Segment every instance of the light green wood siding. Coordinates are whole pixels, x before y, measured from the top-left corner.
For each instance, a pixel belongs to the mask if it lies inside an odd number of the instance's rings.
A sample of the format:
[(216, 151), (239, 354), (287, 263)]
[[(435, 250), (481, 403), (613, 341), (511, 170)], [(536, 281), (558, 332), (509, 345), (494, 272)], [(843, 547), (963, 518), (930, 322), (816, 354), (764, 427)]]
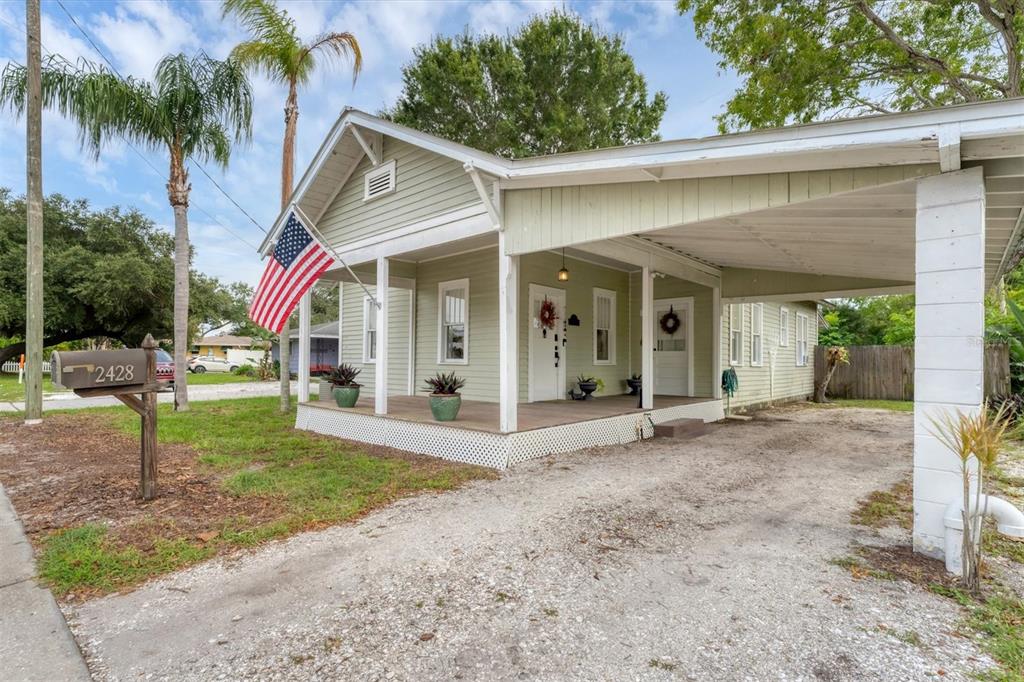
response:
[[(712, 349), (713, 339), (711, 322), (712, 316), (712, 290), (701, 285), (672, 277), (654, 279), (654, 299), (663, 299), (693, 297), (693, 349), (694, 395), (698, 397), (711, 397), (713, 393)], [(636, 272), (631, 274), (631, 300), (630, 304), (631, 328), (637, 330), (634, 336), (634, 342), (631, 346), (630, 361), (632, 372), (639, 374), (642, 364), (640, 340), (641, 318), (641, 274)]]
[(835, 194), (899, 181), (936, 172), (932, 164), (895, 167), (785, 173), (673, 180), (507, 190), (502, 201), (509, 253), (525, 253), (648, 231), (816, 199)]
[[(416, 388), (418, 392), (425, 378), (439, 371), (454, 371), (467, 381), (461, 393), (467, 399), (496, 402), (498, 398), (498, 297), (497, 248), (489, 248), (477, 251), (418, 264), (417, 274)], [(469, 335), (468, 362), (464, 364), (439, 364), (439, 338), (438, 295), (440, 282), (469, 278)]]
[(396, 160), (396, 191), (364, 202), (364, 174), (374, 167), (365, 155), (317, 225), (329, 243), (336, 248), (478, 202), (479, 198), (470, 178), (458, 162), (390, 137), (383, 137), (383, 161)]
[[(529, 330), (532, 323), (529, 307), (529, 285), (532, 283), (566, 290), (567, 317), (576, 314), (582, 323), (577, 327), (569, 326), (565, 348), (566, 368), (566, 389), (573, 387), (577, 375), (586, 374), (601, 379), (605, 385), (603, 395), (621, 394), (628, 391), (625, 382), (630, 373), (629, 368), (629, 273), (570, 258), (566, 258), (566, 265), (570, 272), (569, 282), (557, 282), (557, 273), (561, 266), (561, 255), (545, 252), (520, 256), (519, 341), (520, 354), (519, 367), (520, 401), (528, 401), (529, 353)], [(595, 365), (593, 361), (593, 291), (595, 287), (616, 292), (615, 365)], [(560, 320), (556, 328), (561, 332)]]
[[(764, 403), (771, 399), (782, 401), (805, 397), (813, 392), (814, 373), (813, 362), (813, 349), (817, 342), (817, 314), (815, 305), (807, 303), (762, 303), (764, 318), (764, 341), (763, 364), (759, 367), (751, 365), (751, 304), (734, 304), (742, 307), (743, 335), (742, 363), (733, 366), (739, 379), (739, 388), (731, 403), (732, 408)], [(808, 317), (808, 361), (806, 366), (796, 366), (796, 316), (798, 312)], [(723, 305), (721, 347), (722, 370), (730, 366), (729, 347), (729, 305)], [(788, 344), (784, 346), (779, 344), (779, 329), (780, 311), (784, 307), (790, 311), (787, 334)], [(774, 390), (771, 385), (771, 367), (770, 354), (775, 351)]]
[[(338, 362), (353, 364), (362, 370), (357, 380), (362, 385), (361, 394), (372, 398), (376, 380), (376, 364), (371, 362), (364, 362), (363, 339), (364, 305), (365, 293), (359, 285), (352, 283), (341, 283), (344, 303), (342, 325), (342, 356)], [(409, 351), (409, 322), (411, 293), (408, 289), (390, 288), (389, 293), (389, 375), (388, 388), (389, 394), (406, 394)]]

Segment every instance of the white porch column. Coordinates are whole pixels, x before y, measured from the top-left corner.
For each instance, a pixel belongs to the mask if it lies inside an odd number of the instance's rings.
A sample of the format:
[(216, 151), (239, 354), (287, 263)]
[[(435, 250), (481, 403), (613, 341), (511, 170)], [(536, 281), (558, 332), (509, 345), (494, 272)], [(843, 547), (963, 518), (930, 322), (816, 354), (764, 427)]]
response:
[(344, 307), (344, 282), (338, 282), (338, 296), (339, 300), (338, 307), (338, 330), (337, 353), (337, 362), (339, 365), (344, 361), (343, 354), (343, 329)]
[(518, 385), (518, 300), (519, 294), (518, 279), (519, 257), (506, 255), (505, 250), (505, 232), (499, 232), (498, 270), (499, 286), (499, 392), (500, 414), (499, 426), (502, 433), (517, 431)]
[(653, 409), (654, 387), (654, 298), (653, 275), (649, 266), (644, 266), (642, 270), (641, 333), (642, 409)]
[(712, 336), (711, 360), (712, 366), (711, 376), (712, 380), (712, 397), (716, 399), (722, 399), (721, 377), (722, 379), (721, 353), (722, 309), (720, 287), (713, 287), (712, 292), (712, 310), (711, 314)]
[(299, 305), (299, 327), (298, 344), (299, 348), (297, 377), (298, 381), (298, 402), (308, 402), (310, 391), (310, 365), (311, 343), (311, 302), (312, 288), (301, 297)]
[(914, 474), (914, 517), (913, 538), (914, 550), (940, 559), (945, 553), (943, 516), (946, 506), (961, 495), (962, 485), (959, 460), (930, 433), (933, 428), (929, 419), (947, 412), (977, 412), (983, 399), (985, 207), (984, 181), (981, 167), (924, 178), (917, 182), (916, 247)]
[(388, 379), (388, 316), (389, 262), (386, 257), (381, 256), (377, 258), (376, 271), (376, 298), (379, 306), (376, 310), (375, 393), (375, 415), (387, 415)]

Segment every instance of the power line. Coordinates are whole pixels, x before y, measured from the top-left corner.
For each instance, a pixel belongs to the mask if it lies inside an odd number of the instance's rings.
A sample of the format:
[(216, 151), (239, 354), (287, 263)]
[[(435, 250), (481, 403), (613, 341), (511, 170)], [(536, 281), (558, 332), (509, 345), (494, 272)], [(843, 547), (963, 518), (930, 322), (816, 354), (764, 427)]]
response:
[[(65, 6), (63, 0), (55, 0), (74, 25), (85, 38), (96, 52), (118, 77), (124, 79), (122, 75), (110, 60)], [(192, 161), (217, 189), (241, 212), (258, 228), (265, 233), (268, 231), (261, 225), (210, 175), (202, 164), (198, 160), (193, 157), (189, 157)]]
[[(256, 246), (233, 230), (198, 204), (193, 203), (192, 206), (241, 242), (255, 251), (259, 250)], [(148, 157), (144, 154), (123, 135), (118, 132), (118, 136), (130, 150), (136, 154), (151, 170), (156, 176), (162, 180), (166, 180), (164, 173), (157, 168)], [(21, 28), (0, 16), (0, 20), (17, 31), (21, 31)], [(46, 48), (44, 44), (40, 41), (40, 48), (49, 56), (59, 56)], [(86, 37), (95, 49), (95, 45), (91, 40), (86, 33)], [(209, 177), (205, 170), (201, 168), (202, 172)], [(216, 183), (211, 177), (211, 182)]]

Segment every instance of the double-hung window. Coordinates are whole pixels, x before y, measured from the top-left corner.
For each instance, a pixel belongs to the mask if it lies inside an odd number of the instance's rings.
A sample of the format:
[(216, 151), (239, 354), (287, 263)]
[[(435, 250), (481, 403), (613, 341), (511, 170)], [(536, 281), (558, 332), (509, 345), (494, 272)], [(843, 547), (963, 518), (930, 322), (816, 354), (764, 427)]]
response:
[(439, 355), (438, 362), (442, 364), (467, 364), (469, 347), (469, 279), (462, 279), (439, 283)]
[(593, 358), (593, 365), (615, 365), (615, 357), (616, 293), (610, 290), (593, 288), (593, 317), (594, 321)]
[(763, 303), (755, 303), (751, 305), (751, 335), (750, 364), (753, 366), (761, 366), (763, 362)]
[(796, 318), (796, 366), (806, 366), (808, 359), (808, 319), (806, 315), (797, 313)]
[(789, 310), (783, 306), (780, 310), (780, 317), (778, 343), (779, 346), (789, 346)]
[(743, 306), (740, 304), (729, 304), (730, 330), (730, 364), (734, 365), (738, 365), (742, 364), (743, 331)]
[(370, 297), (365, 297), (363, 303), (363, 363), (371, 363), (375, 362), (376, 356), (376, 347), (377, 309)]

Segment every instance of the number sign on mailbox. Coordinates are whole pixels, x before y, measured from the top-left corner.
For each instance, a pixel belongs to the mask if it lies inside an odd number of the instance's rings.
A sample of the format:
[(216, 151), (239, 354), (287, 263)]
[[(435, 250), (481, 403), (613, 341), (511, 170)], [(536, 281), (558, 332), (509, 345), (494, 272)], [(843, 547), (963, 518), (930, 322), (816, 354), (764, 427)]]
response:
[(54, 352), (51, 357), (51, 378), (54, 384), (61, 388), (74, 389), (103, 388), (145, 384), (147, 380), (147, 364), (146, 349), (124, 349), (122, 350)]

